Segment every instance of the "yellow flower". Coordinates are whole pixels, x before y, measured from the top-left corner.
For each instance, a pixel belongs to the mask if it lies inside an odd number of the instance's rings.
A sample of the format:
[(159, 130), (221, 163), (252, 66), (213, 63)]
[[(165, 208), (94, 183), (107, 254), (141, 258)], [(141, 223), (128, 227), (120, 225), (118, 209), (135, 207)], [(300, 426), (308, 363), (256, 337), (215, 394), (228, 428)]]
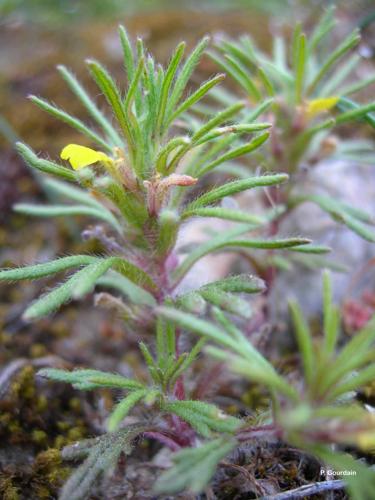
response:
[(100, 161), (104, 162), (104, 163), (113, 161), (104, 153), (99, 151), (96, 151), (87, 147), (75, 144), (70, 144), (63, 148), (60, 154), (61, 159), (69, 161), (71, 165), (74, 170), (79, 170), (85, 167), (93, 164)]
[(307, 118), (311, 119), (323, 112), (328, 111), (334, 107), (337, 103), (340, 97), (331, 96), (333, 97), (321, 98), (315, 99), (308, 102), (305, 111)]

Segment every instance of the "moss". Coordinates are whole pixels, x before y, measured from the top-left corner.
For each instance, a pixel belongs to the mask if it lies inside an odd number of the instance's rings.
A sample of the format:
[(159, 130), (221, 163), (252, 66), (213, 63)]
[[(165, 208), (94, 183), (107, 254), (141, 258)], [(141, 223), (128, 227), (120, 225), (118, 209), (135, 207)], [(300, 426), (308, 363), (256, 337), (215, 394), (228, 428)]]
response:
[(34, 429), (31, 434), (31, 438), (34, 443), (39, 444), (43, 444), (47, 442), (47, 435), (43, 430), (35, 429)]
[(80, 427), (74, 427), (76, 428), (71, 428), (68, 432), (68, 439), (72, 441), (77, 441), (84, 438), (84, 431), (85, 430)]
[(6, 396), (0, 403), (0, 440), (3, 446), (13, 450), (15, 458), (10, 467), (3, 470), (0, 476), (0, 498), (13, 500), (24, 499), (45, 499), (56, 498), (58, 491), (71, 471), (62, 461), (59, 449), (68, 444), (87, 437), (88, 432), (87, 423), (84, 417), (83, 406), (78, 397), (73, 397), (74, 391), (68, 386), (62, 386), (56, 391), (55, 385), (52, 399), (50, 390), (51, 384), (35, 382), (35, 369), (31, 365), (23, 367), (12, 381)]
[(56, 449), (51, 448), (38, 454), (36, 458), (33, 466), (34, 472), (37, 475), (43, 474), (44, 477), (52, 484), (60, 482), (61, 478), (60, 476), (62, 473), (65, 478), (69, 473), (69, 468), (63, 465), (62, 459), (60, 451)]
[(79, 412), (81, 409), (81, 403), (80, 399), (75, 397), (76, 398), (71, 398), (69, 401), (69, 406), (71, 410), (75, 412)]
[(30, 400), (35, 398), (36, 388), (35, 389), (34, 377), (35, 373), (32, 366), (25, 366), (20, 372), (18, 376), (11, 386), (11, 393), (16, 397), (22, 399)]
[(258, 410), (264, 408), (269, 408), (269, 398), (262, 388), (257, 385), (252, 385), (247, 391), (242, 394), (241, 401), (248, 407), (254, 410)]
[(19, 500), (20, 497), (18, 491), (18, 487), (14, 486), (12, 478), (1, 474), (0, 477), (0, 490), (1, 498), (4, 500)]
[(32, 358), (36, 358), (44, 356), (47, 354), (47, 350), (45, 346), (44, 345), (39, 343), (34, 343), (36, 344), (32, 344), (30, 351), (30, 355)]

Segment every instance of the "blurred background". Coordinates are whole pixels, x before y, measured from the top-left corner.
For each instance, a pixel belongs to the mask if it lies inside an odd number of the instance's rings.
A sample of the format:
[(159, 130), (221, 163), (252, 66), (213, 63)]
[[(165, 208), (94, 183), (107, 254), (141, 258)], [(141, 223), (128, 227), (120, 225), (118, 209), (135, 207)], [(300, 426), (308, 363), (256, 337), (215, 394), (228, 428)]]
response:
[[(122, 79), (121, 49), (117, 34), (117, 24), (124, 24), (132, 36), (142, 36), (150, 49), (161, 62), (165, 62), (174, 45), (183, 39), (191, 45), (200, 37), (207, 33), (225, 32), (236, 36), (245, 33), (250, 33), (260, 45), (266, 48), (270, 45), (271, 35), (281, 30), (288, 31), (295, 22), (302, 21), (309, 26), (321, 13), (324, 8), (335, 2), (324, 0), (187, 0), (183, 1), (169, 0), (89, 0), (0, 0), (0, 145), (4, 147), (19, 137), (37, 149), (47, 149), (52, 155), (65, 144), (70, 131), (42, 113), (25, 99), (29, 93), (41, 95), (62, 107), (67, 106), (69, 111), (74, 114), (75, 101), (55, 70), (56, 64), (66, 64), (89, 85), (83, 59), (90, 57), (99, 58), (118, 78), (120, 84)], [(337, 2), (337, 14), (340, 20), (340, 28), (344, 33), (358, 25), (362, 27), (365, 38), (371, 47), (375, 47), (374, 25), (375, 7), (373, 0), (344, 0)], [(218, 71), (213, 65), (212, 72)], [(210, 71), (210, 67), (200, 69)]]

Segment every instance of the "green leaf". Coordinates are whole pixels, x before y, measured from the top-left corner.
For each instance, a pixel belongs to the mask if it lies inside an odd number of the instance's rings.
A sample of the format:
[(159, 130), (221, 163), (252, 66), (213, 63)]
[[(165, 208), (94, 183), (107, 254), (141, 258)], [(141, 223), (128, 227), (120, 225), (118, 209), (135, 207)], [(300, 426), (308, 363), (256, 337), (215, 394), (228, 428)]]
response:
[(156, 249), (159, 255), (167, 255), (171, 251), (175, 244), (179, 227), (180, 220), (177, 213), (171, 210), (163, 209), (159, 215), (158, 219), (159, 229), (159, 233), (158, 238), (156, 244)]
[(269, 98), (267, 99), (266, 99), (255, 108), (249, 112), (244, 121), (251, 122), (255, 120), (269, 109), (274, 102), (274, 98)]
[(149, 389), (140, 389), (132, 392), (118, 403), (115, 408), (111, 413), (108, 419), (107, 424), (107, 428), (109, 432), (116, 431), (121, 423), (128, 414), (133, 407), (142, 399), (147, 395)]
[(106, 98), (118, 122), (126, 140), (131, 153), (135, 154), (134, 147), (135, 149), (134, 139), (130, 123), (123, 108), (120, 93), (115, 83), (107, 71), (97, 62), (92, 60), (88, 60), (87, 64), (94, 79)]
[(99, 258), (87, 255), (78, 255), (74, 256), (63, 257), (53, 261), (20, 268), (3, 270), (0, 271), (0, 280), (5, 281), (32, 280), (38, 279), (58, 273), (74, 267), (80, 267), (84, 265), (88, 265), (96, 262)]
[[(182, 312), (169, 307), (160, 307), (156, 310), (161, 316), (190, 331), (198, 334), (203, 337), (211, 340), (225, 347), (230, 349), (241, 357), (246, 370), (248, 370), (248, 364), (254, 371), (251, 373), (256, 373), (258, 377), (262, 376), (262, 380), (272, 381), (283, 393), (290, 395), (296, 393), (277, 373), (273, 367), (251, 344), (244, 336), (224, 315), (219, 309), (216, 309), (216, 315), (217, 319), (221, 314), (222, 323), (225, 329), (219, 327), (208, 321), (196, 318), (194, 315)], [(223, 361), (228, 357), (228, 350), (223, 351)], [(212, 348), (206, 348), (211, 352)]]
[(95, 261), (94, 263), (90, 264), (74, 274), (64, 283), (43, 296), (37, 300), (30, 306), (28, 307), (23, 316), (25, 320), (34, 320), (45, 316), (59, 308), (62, 305), (72, 299), (77, 285), (81, 280), (85, 278), (86, 274), (91, 272), (94, 267), (95, 270), (97, 265)]
[(331, 4), (326, 10), (315, 27), (309, 42), (309, 49), (311, 53), (317, 46), (320, 42), (332, 29), (335, 26), (336, 22), (334, 18), (335, 6)]
[(43, 185), (46, 189), (48, 191), (58, 195), (63, 198), (67, 198), (80, 203), (90, 206), (99, 210), (106, 210), (105, 206), (94, 198), (94, 197), (86, 191), (80, 188), (73, 186), (70, 184), (55, 179), (47, 178), (42, 180)]
[(154, 291), (157, 289), (157, 286), (151, 277), (147, 273), (137, 266), (133, 264), (125, 259), (118, 257), (111, 257), (110, 260), (112, 260), (114, 269), (134, 283), (140, 286), (149, 290)]
[(199, 62), (209, 42), (209, 37), (206, 36), (199, 42), (187, 59), (176, 79), (174, 87), (170, 95), (168, 103), (167, 113), (168, 117), (172, 111), (179, 101), (193, 72), (195, 68)]
[(231, 55), (243, 64), (244, 67), (249, 68), (249, 70), (253, 69), (254, 65), (254, 50), (249, 48), (247, 45), (245, 48), (243, 43), (238, 43), (235, 41), (223, 39), (224, 40), (220, 40), (220, 44), (217, 44), (217, 48), (220, 49), (223, 53), (227, 53)]
[(331, 252), (332, 250), (330, 247), (322, 245), (317, 245), (309, 244), (299, 247), (295, 248), (291, 248), (290, 251), (309, 254), (323, 254)]
[(334, 365), (326, 375), (321, 385), (320, 389), (322, 393), (329, 388), (334, 386), (338, 381), (349, 373), (367, 364), (369, 357), (369, 350), (375, 339), (375, 318), (372, 318), (362, 330), (344, 346), (336, 358)]
[(329, 398), (334, 400), (343, 395), (349, 393), (367, 385), (372, 383), (375, 379), (375, 365), (370, 365), (355, 374), (345, 382), (333, 386), (329, 394)]
[(196, 143), (203, 137), (213, 129), (219, 126), (230, 118), (237, 114), (240, 110), (244, 108), (244, 103), (240, 102), (232, 105), (222, 111), (218, 113), (201, 127), (194, 133), (191, 139), (194, 144)]
[(224, 234), (220, 234), (211, 238), (211, 239), (198, 246), (194, 251), (189, 254), (173, 273), (173, 278), (176, 280), (181, 280), (186, 273), (187, 273), (194, 263), (204, 256), (213, 251), (218, 247), (220, 248), (226, 244), (224, 243), (232, 238), (249, 231), (253, 227), (248, 225), (241, 225), (232, 230), (228, 231)]
[(250, 77), (246, 66), (235, 57), (228, 54), (224, 54), (224, 57), (220, 56), (210, 53), (210, 58), (218, 64), (226, 73), (230, 74), (235, 81), (246, 91), (247, 95), (251, 97), (255, 102), (259, 101), (261, 98), (260, 92), (257, 87), (253, 81)]
[(240, 210), (229, 209), (220, 207), (206, 207), (204, 208), (198, 208), (184, 211), (181, 216), (182, 220), (192, 217), (210, 217), (217, 218), (239, 222), (248, 223), (253, 224), (260, 225), (266, 222), (263, 218), (257, 215), (253, 215)]
[(220, 83), (225, 79), (225, 75), (219, 74), (204, 83), (184, 101), (180, 105), (171, 115), (168, 119), (166, 123), (167, 126), (175, 120), (179, 116), (190, 108), (205, 96), (212, 88)]
[(70, 72), (63, 64), (56, 67), (72, 91), (78, 98), (92, 117), (104, 131), (107, 136), (112, 142), (114, 145), (121, 146), (122, 142), (118, 134), (109, 121), (96, 105), (87, 92), (72, 72)]
[(13, 206), (14, 211), (32, 216), (43, 217), (53, 217), (81, 215), (95, 218), (106, 222), (109, 224), (120, 233), (122, 233), (122, 229), (119, 223), (113, 215), (106, 210), (101, 210), (85, 205), (77, 205), (73, 206), (63, 205), (39, 205), (20, 203)]
[(98, 144), (102, 148), (106, 151), (111, 153), (112, 149), (108, 143), (100, 136), (96, 132), (92, 130), (88, 127), (80, 120), (70, 115), (64, 111), (49, 103), (45, 100), (34, 96), (29, 96), (30, 100), (37, 105), (43, 110), (50, 114), (56, 118), (62, 121), (86, 136), (92, 141)]
[(246, 239), (242, 240), (230, 239), (230, 235), (228, 234), (223, 236), (221, 235), (210, 240), (200, 245), (188, 255), (174, 272), (173, 275), (175, 279), (180, 280), (198, 260), (208, 254), (218, 250), (234, 248), (235, 249), (247, 248), (262, 249), (289, 249), (301, 245), (309, 244), (312, 241), (305, 238), (289, 238), (274, 240), (258, 240)]
[(72, 294), (72, 298), (77, 299), (82, 298), (93, 290), (96, 284), (98, 279), (110, 269), (113, 265), (115, 261), (114, 258), (110, 258), (106, 259), (98, 259), (97, 263), (91, 264), (85, 268), (85, 272), (81, 275), (79, 279), (76, 283)]
[(283, 37), (279, 35), (275, 35), (273, 38), (272, 54), (275, 65), (283, 70), (287, 67), (287, 53), (286, 42)]
[(209, 163), (199, 170), (197, 174), (197, 178), (202, 176), (224, 162), (232, 160), (249, 153), (259, 148), (269, 137), (269, 131), (256, 137), (249, 143), (235, 148), (220, 156), (215, 160)]
[(156, 305), (156, 301), (154, 297), (148, 292), (141, 287), (137, 285), (124, 276), (110, 269), (106, 275), (98, 279), (97, 284), (101, 286), (116, 289), (124, 295), (133, 303), (152, 307)]
[(241, 425), (241, 421), (237, 418), (226, 415), (213, 405), (199, 401), (194, 401), (185, 400), (181, 401), (167, 402), (162, 405), (162, 410), (166, 412), (175, 414), (187, 422), (199, 433), (206, 437), (210, 435), (210, 431), (227, 432), (232, 433)]
[(132, 442), (138, 435), (143, 433), (146, 429), (144, 425), (134, 424), (114, 433), (107, 433), (94, 440), (90, 439), (68, 447), (64, 448), (62, 453), (63, 459), (69, 459), (88, 455), (86, 459), (73, 473), (65, 484), (59, 496), (59, 500), (81, 500), (89, 497), (93, 486), (102, 473), (107, 473), (112, 467), (116, 465), (119, 457), (122, 452), (129, 456), (133, 448)]
[[(135, 99), (137, 92), (140, 80), (144, 71), (144, 58), (142, 57), (139, 61), (136, 68), (133, 78), (130, 80), (127, 93), (124, 102), (124, 108), (130, 122), (133, 113), (132, 112), (132, 105)], [(138, 126), (137, 120), (132, 120), (133, 126)]]
[(375, 102), (372, 102), (366, 105), (359, 105), (353, 101), (343, 97), (341, 97), (338, 103), (338, 108), (343, 108), (347, 110), (341, 114), (336, 118), (336, 123), (341, 124), (350, 121), (363, 119), (375, 129), (375, 117), (371, 112), (375, 111)]
[(295, 402), (300, 400), (300, 395), (289, 382), (279, 375), (272, 366), (272, 365), (262, 358), (264, 362), (260, 363), (260, 360), (255, 357), (252, 361), (249, 356), (244, 355), (245, 351), (243, 347), (243, 352), (236, 355), (233, 355), (226, 350), (220, 349), (209, 345), (205, 350), (208, 354), (221, 361), (226, 363), (229, 368), (234, 372), (247, 377), (251, 382), (255, 382), (263, 385), (271, 391), (276, 391), (286, 396)]
[(330, 275), (326, 270), (323, 275), (323, 310), (324, 332), (324, 340), (325, 350), (328, 354), (332, 354), (336, 346), (339, 332), (339, 322), (340, 316), (339, 309), (334, 307), (332, 301), (332, 285)]
[[(182, 375), (191, 365), (195, 361), (206, 341), (205, 339), (200, 339), (193, 347), (183, 360), (181, 366), (175, 370), (171, 377), (170, 384), (172, 386), (174, 385), (178, 377)], [(185, 354), (187, 353), (182, 353)]]
[(207, 321), (197, 318), (190, 314), (179, 311), (170, 307), (161, 306), (157, 308), (157, 312), (164, 318), (174, 322), (181, 327), (193, 332), (201, 335), (233, 349), (238, 350), (238, 343), (230, 337), (221, 329), (215, 325)]
[(350, 50), (359, 43), (360, 37), (359, 30), (355, 30), (345, 38), (341, 43), (329, 56), (320, 68), (308, 88), (308, 94), (312, 94), (321, 80), (336, 62), (342, 57)]
[(287, 181), (289, 177), (287, 174), (276, 174), (274, 175), (266, 175), (258, 177), (256, 176), (246, 179), (233, 181), (213, 189), (202, 195), (186, 207), (186, 210), (190, 210), (202, 207), (216, 202), (227, 196), (228, 196), (253, 188), (257, 187), (277, 185)]
[(27, 165), (40, 171), (44, 173), (54, 175), (63, 178), (72, 182), (76, 181), (76, 175), (74, 171), (49, 160), (42, 159), (37, 156), (31, 148), (20, 142), (17, 142), (15, 146), (18, 152), (22, 157)]
[(321, 269), (325, 268), (335, 272), (342, 273), (349, 273), (349, 268), (337, 261), (324, 258), (319, 255), (297, 253), (292, 251), (292, 248), (288, 258), (288, 259), (305, 267), (312, 270)]
[[(222, 136), (233, 134), (239, 135), (264, 130), (271, 127), (271, 123), (239, 123), (235, 124), (226, 126), (212, 129), (212, 131), (208, 133), (199, 140), (195, 145), (201, 145), (207, 142)], [(228, 145), (233, 141), (231, 140), (225, 145)], [(235, 139), (234, 135), (231, 136)]]
[(156, 170), (162, 174), (165, 174), (167, 171), (167, 163), (169, 155), (176, 149), (180, 147), (184, 148), (190, 146), (191, 142), (188, 137), (174, 137), (163, 147), (160, 150), (157, 156), (156, 161)]
[(354, 54), (344, 63), (338, 69), (326, 82), (321, 89), (320, 93), (319, 93), (321, 97), (327, 97), (337, 95), (342, 96), (347, 94), (347, 88), (349, 87), (340, 88), (340, 84), (353, 74), (356, 69), (362, 58), (358, 54)]
[(119, 34), (123, 52), (124, 66), (128, 80), (131, 81), (134, 75), (135, 67), (133, 52), (129, 38), (126, 29), (121, 24), (119, 27)]
[(97, 190), (111, 200), (113, 204), (117, 207), (128, 224), (132, 226), (142, 227), (148, 218), (147, 210), (144, 203), (141, 203), (135, 195), (129, 191), (125, 191), (122, 186), (107, 177), (96, 180), (94, 186)]
[(163, 473), (157, 481), (154, 488), (156, 493), (172, 494), (177, 493), (183, 490), (189, 490), (195, 494), (202, 492), (215, 472), (218, 462), (231, 452), (236, 447), (236, 440), (221, 437), (205, 444), (197, 448), (191, 448), (185, 449), (173, 455), (174, 466), (166, 472)]
[(172, 83), (177, 71), (180, 62), (183, 56), (186, 46), (185, 42), (181, 42), (177, 47), (172, 57), (164, 76), (163, 82), (160, 95), (159, 104), (157, 115), (157, 122), (156, 127), (157, 133), (162, 135), (165, 131), (166, 121), (166, 113), (169, 95)]
[(109, 373), (97, 370), (89, 369), (77, 369), (72, 371), (68, 371), (60, 369), (46, 368), (38, 371), (37, 375), (46, 378), (56, 381), (69, 383), (73, 385), (74, 388), (82, 390), (92, 390), (101, 387), (107, 387), (115, 389), (134, 390), (142, 389), (145, 387), (140, 383), (133, 379), (126, 378), (121, 375)]
[(258, 66), (258, 76), (262, 83), (267, 93), (270, 97), (274, 96), (276, 92), (271, 80), (270, 80), (268, 76), (262, 67)]
[(314, 363), (315, 365), (312, 337), (311, 332), (307, 323), (298, 304), (294, 302), (289, 302), (289, 306), (293, 322), (300, 353), (301, 353), (306, 381), (308, 386), (312, 384), (314, 373)]
[(309, 244), (311, 240), (304, 238), (298, 237), (291, 238), (268, 240), (254, 240), (250, 239), (238, 240), (229, 240), (221, 245), (216, 247), (215, 250), (222, 248), (228, 248), (233, 247), (244, 248), (267, 249), (287, 249), (296, 247), (296, 246)]
[(176, 302), (180, 308), (181, 308), (195, 314), (200, 315), (205, 313), (207, 304), (206, 302), (200, 294), (195, 292), (190, 292), (178, 297)]
[(375, 74), (372, 74), (370, 77), (362, 79), (356, 83), (349, 85), (345, 87), (340, 90), (340, 95), (346, 96), (358, 92), (363, 89), (371, 85), (375, 82)]
[(295, 76), (295, 88), (296, 102), (301, 104), (303, 90), (304, 86), (304, 81), (306, 68), (307, 58), (306, 37), (304, 33), (300, 33), (297, 40), (296, 45), (295, 58), (294, 62)]
[(235, 296), (231, 293), (225, 292), (221, 290), (209, 289), (199, 291), (201, 295), (207, 302), (219, 307), (225, 311), (243, 318), (248, 319), (252, 316), (252, 309), (250, 305), (247, 301), (240, 297)]
[(266, 287), (265, 282), (261, 279), (255, 276), (250, 275), (246, 274), (239, 274), (241, 275), (230, 276), (221, 280), (216, 281), (209, 283), (205, 285), (196, 291), (215, 289), (227, 292), (238, 293), (260, 293), (265, 291)]
[(91, 263), (84, 268), (77, 272), (64, 283), (42, 297), (29, 307), (24, 314), (24, 318), (28, 320), (36, 319), (46, 315), (55, 310), (73, 298), (80, 297), (89, 292), (95, 285), (97, 281), (109, 268), (113, 268), (137, 284), (141, 284), (145, 286), (156, 286), (150, 277), (138, 267), (119, 257), (111, 257), (106, 259), (101, 259), (97, 258)]
[(291, 205), (294, 206), (307, 201), (314, 203), (320, 207), (320, 208), (328, 213), (337, 221), (344, 224), (360, 236), (365, 239), (371, 242), (375, 242), (375, 232), (367, 227), (364, 223), (374, 224), (375, 222), (373, 217), (365, 212), (327, 196), (317, 195), (303, 195), (290, 200)]

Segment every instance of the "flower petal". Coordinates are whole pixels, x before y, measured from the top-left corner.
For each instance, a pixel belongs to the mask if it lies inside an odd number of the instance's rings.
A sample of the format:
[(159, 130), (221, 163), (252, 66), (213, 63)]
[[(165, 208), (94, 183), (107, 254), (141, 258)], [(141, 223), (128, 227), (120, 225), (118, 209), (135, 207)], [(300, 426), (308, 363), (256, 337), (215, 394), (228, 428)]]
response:
[(63, 148), (60, 154), (61, 159), (68, 160), (74, 170), (78, 170), (85, 167), (95, 163), (99, 161), (104, 161), (109, 160), (109, 157), (100, 151), (96, 151), (90, 148), (83, 146), (75, 144), (70, 144)]
[(315, 99), (308, 102), (306, 109), (306, 114), (309, 119), (313, 118), (317, 115), (323, 112), (328, 111), (334, 107), (338, 101), (340, 97), (332, 96), (333, 97), (321, 98)]

